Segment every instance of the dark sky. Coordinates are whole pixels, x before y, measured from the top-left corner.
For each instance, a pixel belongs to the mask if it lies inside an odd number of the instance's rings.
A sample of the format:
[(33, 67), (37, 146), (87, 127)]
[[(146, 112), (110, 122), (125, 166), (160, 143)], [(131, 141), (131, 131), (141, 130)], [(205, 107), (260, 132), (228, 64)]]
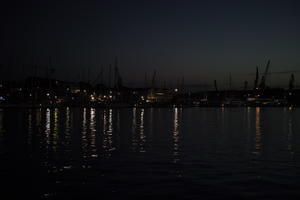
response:
[[(215, 78), (223, 85), (227, 85), (229, 73), (232, 74), (233, 84), (237, 87), (242, 87), (242, 82), (247, 79), (251, 85), (255, 76), (248, 73), (254, 73), (256, 65), (260, 65), (260, 71), (263, 72), (267, 59), (271, 59), (271, 71), (300, 70), (300, 2), (287, 0), (277, 1), (215, 1), (161, 0), (137, 1), (127, 0), (72, 1), (53, 1), (10, 1), (9, 5), (1, 4), (1, 45), (0, 50), (2, 67), (1, 72), (2, 76), (14, 78), (32, 74), (34, 70), (29, 64), (33, 62), (41, 66), (47, 65), (50, 55), (56, 70), (54, 76), (61, 79), (78, 80), (80, 74), (86, 78), (89, 70), (91, 81), (99, 74), (101, 64), (107, 74), (109, 62), (113, 64), (116, 56), (118, 57), (120, 71), (125, 83), (132, 85), (144, 83), (144, 73), (148, 72), (148, 81), (154, 69), (157, 69), (157, 77), (159, 82), (175, 83), (179, 77), (184, 76), (187, 84), (211, 84)], [(290, 74), (273, 75), (269, 79), (273, 85), (287, 84)], [(46, 73), (40, 66), (38, 71), (42, 75)], [(15, 63), (18, 67), (8, 67), (10, 63)], [(21, 64), (26, 64), (24, 73), (21, 69)], [(17, 72), (12, 74), (12, 69)]]

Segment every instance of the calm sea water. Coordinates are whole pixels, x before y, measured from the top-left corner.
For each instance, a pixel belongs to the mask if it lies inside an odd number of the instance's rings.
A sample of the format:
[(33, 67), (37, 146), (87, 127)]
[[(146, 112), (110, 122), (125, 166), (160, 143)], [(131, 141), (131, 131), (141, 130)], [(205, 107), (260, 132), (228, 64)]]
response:
[(137, 108), (117, 109), (69, 108), (49, 109), (0, 109), (0, 173), (3, 184), (1, 191), (13, 197), (36, 197), (48, 199), (78, 197), (84, 197), (108, 199), (131, 199), (136, 198), (155, 199), (223, 199), (227, 197), (250, 199), (283, 199), (300, 197), (300, 110), (284, 108), (156, 108), (141, 109)]

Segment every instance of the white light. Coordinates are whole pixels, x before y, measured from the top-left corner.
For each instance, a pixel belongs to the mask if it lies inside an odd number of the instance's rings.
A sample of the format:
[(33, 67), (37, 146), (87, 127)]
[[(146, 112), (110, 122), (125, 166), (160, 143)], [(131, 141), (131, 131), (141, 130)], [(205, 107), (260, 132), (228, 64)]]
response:
[(45, 95), (50, 96), (50, 94), (48, 93)]
[(176, 92), (178, 92), (178, 89), (176, 88), (173, 90)]

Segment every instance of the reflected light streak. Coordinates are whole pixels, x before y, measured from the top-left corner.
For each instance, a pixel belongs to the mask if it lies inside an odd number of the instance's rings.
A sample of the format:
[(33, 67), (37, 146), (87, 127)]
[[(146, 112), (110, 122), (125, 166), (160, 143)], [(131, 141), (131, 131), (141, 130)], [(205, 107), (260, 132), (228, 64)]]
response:
[(132, 125), (132, 150), (135, 151), (137, 150), (138, 140), (137, 142), (136, 133), (136, 107), (134, 107), (133, 110)]
[(251, 120), (251, 116), (250, 118), (251, 115), (251, 111), (250, 113), (251, 109), (250, 107), (247, 107), (247, 128), (250, 129)]
[(174, 108), (174, 113), (173, 130), (173, 149), (174, 163), (176, 163), (180, 160), (179, 157), (179, 129), (178, 112), (178, 108)]
[(108, 125), (108, 132), (107, 130), (108, 135), (108, 139), (109, 151), (110, 151), (114, 150), (113, 145), (113, 139), (112, 141), (113, 133), (113, 113), (112, 109), (109, 109)]
[(58, 110), (58, 108), (55, 108), (54, 111), (54, 119), (53, 134), (53, 142), (52, 140), (53, 145), (53, 147), (52, 145), (54, 151), (56, 151), (58, 143), (57, 141), (58, 139), (58, 113), (59, 115)]
[(87, 149), (88, 145), (87, 136), (87, 125), (86, 112), (86, 108), (83, 108), (83, 113), (82, 128), (82, 144), (83, 158), (87, 158)]
[(102, 147), (105, 152), (107, 151), (108, 147), (107, 130), (106, 131), (107, 127), (107, 117), (106, 110), (104, 110), (103, 115), (103, 142)]
[(51, 111), (48, 107), (46, 110), (45, 117), (45, 129), (44, 131), (45, 137), (41, 139), (45, 139), (45, 144), (41, 143), (41, 148), (45, 148), (46, 153), (45, 154), (45, 160), (43, 164), (45, 166), (49, 166), (49, 162), (48, 160), (49, 154), (48, 149), (49, 151), (50, 141), (51, 125)]
[(252, 153), (256, 154), (260, 154), (261, 148), (261, 125), (260, 112), (260, 108), (258, 107), (256, 107), (255, 124), (255, 151)]
[(98, 157), (97, 151), (96, 140), (96, 113), (95, 108), (91, 108), (90, 113), (90, 123), (91, 139), (91, 153), (90, 157)]
[(67, 149), (67, 151), (71, 151), (70, 146), (71, 132), (70, 134), (71, 130), (71, 125), (70, 114), (70, 110), (68, 106), (66, 109), (65, 118), (66, 116), (65, 127), (65, 138), (64, 145)]
[(46, 111), (46, 121), (45, 128), (46, 142), (48, 146), (50, 142), (49, 139), (51, 128), (50, 130), (51, 126), (51, 122), (50, 115), (51, 117), (51, 112), (49, 108), (47, 108)]
[(142, 153), (146, 152), (145, 147), (146, 137), (144, 131), (144, 109), (141, 109), (140, 118), (140, 123), (139, 130), (140, 128), (139, 139), (139, 148), (140, 146), (139, 152)]
[(107, 153), (106, 156), (109, 157), (111, 156), (111, 154), (110, 152), (114, 150), (113, 145), (112, 139), (113, 135), (113, 114), (112, 109), (109, 109), (107, 115), (107, 110), (104, 110), (104, 114), (103, 119), (104, 123), (103, 124), (103, 144), (102, 146), (105, 152)]

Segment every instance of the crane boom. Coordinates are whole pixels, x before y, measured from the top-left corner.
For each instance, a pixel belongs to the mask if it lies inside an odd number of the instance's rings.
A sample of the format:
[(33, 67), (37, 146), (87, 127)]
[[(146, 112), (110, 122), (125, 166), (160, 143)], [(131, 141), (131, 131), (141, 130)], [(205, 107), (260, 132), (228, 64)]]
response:
[(254, 90), (257, 89), (259, 76), (258, 65), (256, 68), (256, 77), (254, 83)]
[(270, 64), (270, 60), (269, 59), (264, 73), (262, 77), (260, 85), (260, 89), (265, 89), (266, 84), (266, 80), (269, 68)]
[(289, 83), (289, 90), (293, 90), (294, 89), (295, 81), (294, 74), (291, 74), (291, 75)]

